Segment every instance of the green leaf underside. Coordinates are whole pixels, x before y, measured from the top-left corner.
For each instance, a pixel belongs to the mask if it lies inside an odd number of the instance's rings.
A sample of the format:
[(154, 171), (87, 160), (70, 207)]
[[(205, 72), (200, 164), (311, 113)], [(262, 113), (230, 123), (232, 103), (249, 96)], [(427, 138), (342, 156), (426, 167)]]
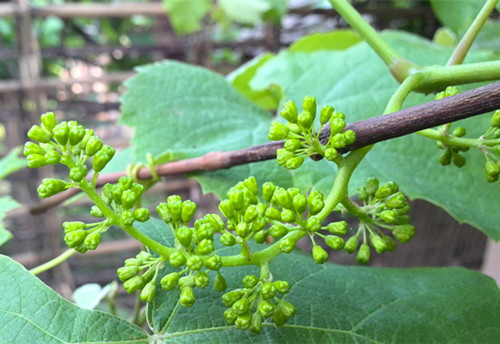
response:
[(11, 233), (5, 228), (2, 222), (8, 211), (18, 207), (21, 205), (9, 196), (2, 196), (4, 197), (0, 197), (0, 246), (2, 245), (13, 237)]
[[(267, 128), (272, 118), (238, 94), (218, 76), (210, 72), (174, 62), (166, 62), (142, 68), (138, 76), (127, 82), (128, 89), (123, 99), (123, 123), (137, 128), (134, 142), (136, 159), (141, 159), (149, 151), (158, 157), (170, 152), (176, 159), (199, 156), (213, 150), (233, 150), (267, 142)], [(409, 136), (377, 144), (364, 160), (353, 176), (349, 190), (352, 195), (368, 176), (378, 177), (382, 182), (394, 180), (411, 199), (425, 199), (443, 208), (458, 220), (475, 226), (495, 240), (500, 240), (500, 213), (496, 211), (496, 196), (500, 190), (499, 183), (488, 184), (484, 175), (484, 160), (478, 152), (470, 151), (466, 153), (467, 165), (459, 170), (452, 166), (442, 167), (437, 161), (441, 150), (437, 149), (434, 142), (416, 135)], [(286, 51), (269, 60), (258, 69), (250, 85), (256, 91), (265, 89), (274, 83), (283, 89), (284, 100), (292, 99), (300, 106), (304, 95), (316, 95), (319, 107), (328, 104), (346, 113), (348, 121), (357, 121), (381, 114), (398, 85), (388, 72), (386, 67), (365, 43), (360, 43), (341, 51), (290, 52)], [(213, 192), (222, 197), (233, 184), (253, 174), (259, 183), (272, 181), (284, 187), (295, 186), (305, 190), (315, 187), (324, 192), (328, 192), (336, 167), (323, 161), (319, 162), (308, 161), (298, 170), (288, 171), (278, 166), (275, 161), (268, 161), (217, 171), (196, 174), (205, 192)], [(445, 64), (453, 49), (435, 45), (424, 39), (400, 32), (387, 32), (382, 36), (406, 58), (423, 65)], [(471, 137), (481, 135), (489, 126), (489, 116), (480, 116), (460, 122), (466, 126)], [(473, 62), (491, 60), (492, 53), (476, 51), (470, 53), (466, 61)], [(405, 103), (405, 107), (413, 106), (433, 99), (432, 95), (426, 97), (419, 94), (410, 97)], [(474, 86), (460, 86), (461, 91)]]
[(41, 343), (45, 344), (58, 343), (118, 343), (122, 344), (135, 343), (149, 343), (148, 334), (137, 326), (113, 316), (99, 311), (90, 311), (82, 309), (64, 299), (17, 263), (5, 256), (0, 255), (0, 296), (0, 342), (13, 344)]
[[(177, 305), (178, 288), (171, 291), (159, 290), (152, 305), (148, 309), (149, 319), (159, 338), (163, 338), (165, 343), (338, 343), (429, 343), (433, 342), (480, 343), (490, 343), (500, 340), (500, 329), (497, 325), (500, 319), (500, 293), (494, 281), (484, 275), (462, 268), (435, 268), (401, 269), (355, 267), (344, 267), (331, 264), (317, 265), (310, 257), (298, 252), (276, 258), (270, 265), (274, 280), (287, 279), (292, 285), (290, 293), (284, 298), (296, 306), (298, 312), (285, 326), (276, 328), (272, 323), (265, 323), (262, 333), (257, 335), (247, 331), (243, 332), (227, 324), (222, 315), (224, 308), (220, 299), (221, 293), (214, 292), (212, 284), (204, 290), (195, 289), (196, 303), (191, 309)], [(256, 267), (225, 268), (221, 270), (228, 283), (228, 291), (241, 286), (239, 281), (247, 274), (259, 274)], [(151, 224), (140, 224), (141, 230), (158, 239), (162, 238), (171, 244), (172, 235), (163, 223), (156, 220)], [(221, 248), (219, 244), (217, 254), (228, 255), (235, 248)], [(163, 272), (167, 273), (174, 270), (168, 266)]]

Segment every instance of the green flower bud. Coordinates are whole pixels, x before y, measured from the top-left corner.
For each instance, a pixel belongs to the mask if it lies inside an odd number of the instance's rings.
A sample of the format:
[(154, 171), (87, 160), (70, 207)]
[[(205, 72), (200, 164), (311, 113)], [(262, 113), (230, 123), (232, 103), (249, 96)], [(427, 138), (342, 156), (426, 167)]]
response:
[(241, 290), (240, 289), (236, 289), (236, 290), (231, 291), (222, 295), (222, 301), (225, 307), (230, 307), (237, 301), (242, 298), (243, 294)]
[(220, 242), (225, 246), (232, 246), (236, 243), (236, 239), (235, 238), (232, 234), (228, 233), (224, 233), (220, 238)]
[(198, 288), (202, 289), (206, 288), (209, 284), (210, 280), (209, 277), (207, 273), (202, 271), (198, 271), (195, 276), (194, 278), (195, 284)]
[(91, 136), (88, 140), (86, 144), (85, 150), (87, 155), (90, 156), (94, 156), (103, 146), (103, 142), (96, 136)]
[(282, 140), (286, 138), (288, 134), (288, 128), (283, 124), (279, 122), (275, 121), (273, 121), (270, 126), (268, 134), (268, 139), (270, 140), (277, 141)]
[(251, 228), (252, 233), (256, 233), (261, 230), (266, 226), (267, 222), (267, 220), (263, 217), (259, 217), (252, 223)]
[(64, 240), (67, 246), (71, 248), (74, 248), (78, 246), (83, 243), (86, 237), (87, 233), (85, 230), (76, 230), (68, 233), (64, 236)]
[(145, 262), (150, 260), (152, 259), (152, 255), (148, 252), (144, 251), (140, 251), (138, 255), (137, 253), (136, 258), (141, 260)]
[(221, 257), (214, 255), (205, 259), (204, 264), (208, 269), (213, 270), (219, 270), (222, 265), (222, 261)]
[(497, 163), (494, 162), (490, 160), (488, 160), (485, 165), (486, 177), (487, 175), (488, 181), (494, 181), (498, 180), (498, 176), (500, 175), (500, 168)]
[(242, 315), (238, 315), (235, 321), (235, 326), (240, 329), (243, 330), (245, 330), (249, 328), (251, 320), (251, 313), (248, 312), (248, 313)]
[(362, 202), (365, 203), (369, 202), (368, 201), (369, 194), (368, 196), (368, 194), (365, 186), (364, 186), (360, 188), (356, 191), (358, 199)]
[(292, 199), (285, 188), (277, 187), (274, 193), (273, 200), (276, 202), (281, 206), (287, 209), (293, 209), (293, 204)]
[(229, 219), (233, 217), (235, 212), (234, 206), (232, 202), (229, 200), (224, 200), (219, 203), (219, 209), (224, 216)]
[(133, 214), (135, 218), (135, 219), (141, 222), (145, 222), (149, 220), (151, 214), (149, 210), (145, 208), (138, 208), (133, 211)]
[(280, 166), (285, 166), (286, 168), (286, 164), (288, 160), (295, 158), (295, 154), (283, 148), (279, 148), (281, 149), (277, 149), (276, 153), (277, 161)]
[(298, 124), (292, 123), (287, 123), (286, 126), (289, 132), (291, 132), (298, 135), (302, 136), (302, 129)]
[(302, 147), (302, 144), (300, 140), (296, 139), (286, 139), (284, 143), (284, 149), (292, 153), (295, 153), (295, 151)]
[(385, 200), (385, 204), (388, 208), (393, 209), (401, 208), (407, 205), (406, 197), (405, 197), (403, 193), (399, 192), (396, 193), (390, 196)]
[(130, 190), (125, 190), (121, 195), (121, 203), (125, 210), (126, 209), (131, 209), (135, 204), (139, 198), (139, 194), (138, 196), (134, 191)]
[(214, 289), (217, 291), (221, 292), (226, 290), (227, 288), (227, 284), (225, 278), (219, 273), (217, 273), (217, 274), (214, 281)]
[(394, 240), (388, 236), (383, 235), (383, 237), (382, 238), (386, 245), (386, 251), (391, 252), (395, 250), (396, 248), (396, 244)]
[(335, 134), (332, 138), (331, 136), (329, 143), (335, 148), (339, 149), (344, 147), (347, 145), (347, 141), (344, 136), (343, 134), (337, 133), (339, 134)]
[(352, 130), (347, 130), (343, 133), (344, 138), (345, 138), (347, 146), (348, 145), (353, 144), (356, 140), (356, 133)]
[(466, 135), (466, 129), (463, 127), (457, 127), (453, 129), (452, 135), (456, 137), (462, 137)]
[(370, 249), (368, 244), (367, 243), (363, 243), (360, 247), (358, 251), (356, 256), (356, 260), (358, 263), (362, 263), (365, 264), (369, 262), (370, 256)]
[(63, 121), (55, 126), (52, 131), (55, 139), (59, 144), (63, 146), (67, 144), (68, 141), (69, 129), (68, 125), (66, 121)]
[(29, 141), (27, 142), (26, 142), (24, 146), (23, 153), (26, 157), (30, 155), (35, 154), (43, 156), (47, 153), (41, 146), (33, 142)]
[(67, 189), (67, 183), (62, 180), (50, 178), (44, 178), (41, 183), (37, 189), (38, 194), (40, 198), (46, 198), (54, 195), (63, 191)]
[(235, 321), (237, 317), (237, 315), (235, 311), (231, 308), (228, 309), (223, 312), (224, 317), (229, 324), (233, 324)]
[(299, 156), (300, 157), (295, 157), (287, 160), (284, 166), (285, 168), (290, 169), (290, 170), (299, 168), (303, 163), (304, 162), (304, 158)]
[(439, 163), (443, 166), (446, 166), (451, 164), (451, 160), (452, 156), (451, 150), (447, 149), (440, 155), (439, 159)]
[(199, 240), (206, 239), (213, 240), (213, 237), (215, 233), (215, 228), (209, 223), (203, 223), (197, 230), (197, 239)]
[(308, 199), (309, 212), (311, 215), (315, 215), (319, 213), (323, 208), (324, 207), (324, 203), (322, 194), (316, 191), (315, 193), (314, 191), (309, 194)]
[(192, 255), (192, 256), (188, 258), (186, 263), (189, 269), (194, 270), (199, 270), (203, 267), (204, 263), (202, 257), (201, 257), (197, 255)]
[(344, 250), (349, 253), (351, 254), (356, 251), (357, 247), (358, 247), (359, 241), (358, 236), (353, 236), (347, 240), (344, 246)]
[(280, 221), (281, 219), (281, 212), (275, 208), (271, 207), (270, 207), (266, 210), (265, 215), (266, 217), (271, 220), (275, 220)]
[(280, 308), (277, 307), (274, 312), (273, 315), (273, 320), (277, 326), (281, 326), (285, 324), (288, 319), (286, 318)]
[(249, 223), (253, 222), (257, 217), (259, 214), (259, 213), (256, 206), (255, 205), (251, 205), (246, 209), (243, 220), (245, 221), (243, 222)]
[(167, 198), (167, 203), (170, 210), (170, 213), (172, 217), (172, 221), (177, 222), (181, 220), (182, 208), (183, 204), (182, 201), (178, 200), (177, 200), (170, 202), (169, 202)]
[(269, 230), (269, 235), (273, 237), (274, 238), (280, 238), (288, 234), (288, 228), (285, 226), (281, 224), (274, 224)]
[(377, 191), (379, 187), (379, 181), (377, 178), (371, 177), (367, 179), (365, 183), (366, 191), (370, 196), (374, 196)]
[(311, 128), (312, 124), (314, 119), (313, 114), (307, 111), (304, 111), (300, 113), (298, 117), (298, 124), (302, 126), (304, 129), (308, 129)]
[(500, 128), (500, 110), (496, 110), (493, 115), (491, 119), (491, 126), (495, 128)]
[(52, 134), (49, 132), (36, 125), (33, 125), (29, 131), (28, 130), (27, 136), (34, 141), (36, 141), (42, 143), (48, 143), (52, 137)]
[(395, 210), (383, 210), (379, 215), (380, 219), (387, 223), (394, 224), (398, 221), (399, 217), (399, 215), (397, 211)]
[(87, 227), (86, 223), (79, 221), (74, 221), (72, 222), (63, 222), (63, 224), (62, 225), (66, 234), (77, 230), (83, 230), (87, 228)]
[(325, 243), (330, 247), (335, 250), (341, 250), (344, 246), (344, 240), (341, 238), (337, 236), (332, 235), (328, 235), (325, 239)]
[(202, 239), (198, 244), (197, 249), (197, 253), (201, 255), (207, 255), (214, 251), (214, 248), (213, 241), (209, 239)]
[(122, 282), (124, 282), (130, 279), (138, 274), (140, 270), (139, 269), (137, 266), (124, 266), (126, 267), (122, 267), (117, 270), (117, 274), (119, 278)]
[(74, 146), (81, 142), (86, 133), (84, 127), (80, 125), (75, 125), (70, 128), (68, 136), (68, 140), (71, 146)]
[(172, 221), (172, 217), (170, 213), (170, 211), (167, 204), (165, 203), (160, 203), (156, 208), (156, 210), (159, 216), (167, 223), (171, 223)]
[(314, 216), (310, 216), (306, 221), (305, 225), (305, 229), (312, 232), (315, 232), (321, 229), (321, 223), (320, 219)]
[(284, 222), (291, 223), (295, 223), (296, 219), (296, 215), (295, 214), (292, 210), (288, 209), (283, 209), (281, 213), (281, 220)]
[(330, 121), (330, 141), (332, 141), (337, 134), (340, 134), (345, 127), (346, 125), (345, 121), (343, 119), (335, 117), (332, 117)]
[(177, 240), (181, 243), (181, 245), (187, 248), (190, 246), (193, 235), (193, 231), (189, 228), (184, 226), (179, 228), (176, 232), (176, 236)]
[(232, 307), (238, 315), (242, 315), (246, 313), (249, 309), (249, 305), (250, 305), (248, 298), (244, 297), (236, 301), (232, 304)]
[(177, 251), (174, 251), (174, 252), (170, 254), (169, 259), (170, 264), (175, 267), (179, 267), (183, 266), (186, 262), (186, 260), (185, 256), (181, 253)]
[(409, 241), (414, 235), (415, 234), (415, 230), (414, 226), (406, 224), (405, 225), (401, 225), (395, 226), (393, 230), (392, 229), (392, 233), (397, 240), (401, 243), (405, 243)]
[(279, 300), (277, 307), (283, 314), (287, 319), (293, 316), (296, 312), (296, 308), (290, 303), (285, 300)]
[(197, 208), (197, 204), (196, 203), (189, 200), (183, 202), (181, 214), (181, 219), (183, 223), (188, 223), (192, 218)]
[(291, 287), (288, 281), (275, 281), (274, 284), (275, 289), (280, 293), (283, 294), (287, 294), (289, 291)]
[(126, 291), (130, 294), (131, 294), (140, 289), (144, 287), (147, 282), (142, 276), (136, 276), (129, 279), (123, 283), (123, 286)]
[(276, 293), (276, 289), (273, 283), (271, 282), (264, 282), (261, 288), (260, 293), (261, 291), (261, 295), (265, 300), (270, 299), (274, 297)]
[(399, 188), (397, 184), (393, 182), (389, 182), (380, 186), (377, 190), (375, 194), (375, 197), (380, 199), (384, 199), (389, 196), (395, 193), (399, 190)]
[(45, 157), (39, 154), (31, 154), (26, 157), (27, 161), (27, 166), (30, 168), (37, 168), (42, 167), (47, 165), (48, 163)]
[(312, 96), (305, 96), (303, 100), (303, 110), (308, 112), (313, 116), (313, 120), (315, 116), (317, 111), (317, 107), (316, 98)]
[(294, 123), (298, 122), (297, 121), (298, 111), (296, 106), (294, 102), (290, 100), (282, 105), (284, 106), (280, 112), (280, 115), (289, 122)]
[(276, 187), (274, 183), (270, 182), (267, 182), (262, 185), (262, 192), (263, 198), (266, 203), (270, 202), (272, 198)]
[(268, 231), (266, 230), (259, 230), (254, 236), (254, 240), (255, 242), (260, 244), (264, 243), (267, 239), (268, 235)]
[(250, 229), (247, 223), (243, 222), (240, 222), (236, 227), (235, 231), (239, 237), (244, 238), (250, 233)]
[(256, 312), (253, 314), (251, 318), (249, 330), (255, 333), (260, 333), (262, 329), (262, 318), (260, 314)]
[(337, 222), (333, 222), (328, 224), (326, 228), (330, 233), (334, 234), (343, 235), (347, 234), (348, 230), (348, 225), (346, 221), (339, 221)]
[(87, 235), (84, 241), (84, 245), (86, 246), (88, 250), (95, 250), (100, 242), (101, 238), (101, 234), (99, 231), (95, 231)]
[(314, 245), (312, 249), (312, 255), (314, 259), (317, 264), (321, 264), (325, 263), (328, 259), (328, 253), (322, 247), (318, 245)]
[(243, 278), (242, 283), (245, 288), (251, 289), (257, 285), (260, 279), (257, 276), (253, 275), (247, 275)]
[[(44, 156), (47, 163), (48, 164), (56, 164), (60, 161), (61, 157), (60, 153), (55, 150), (51, 150), (47, 152), (46, 153)], [(85, 169), (87, 168), (84, 165)]]
[(140, 294), (140, 299), (145, 302), (149, 303), (152, 302), (153, 299), (155, 294), (156, 286), (155, 282), (154, 281), (150, 281), (145, 285)]
[(320, 118), (320, 123), (323, 125), (327, 123), (330, 119), (334, 111), (334, 109), (332, 106), (326, 105), (321, 109)]
[(289, 253), (292, 252), (296, 245), (296, 241), (290, 238), (284, 238), (279, 241), (279, 247), (281, 251), (285, 253)]
[(79, 182), (83, 180), (87, 174), (88, 171), (86, 166), (84, 165), (79, 165), (70, 169), (69, 175), (70, 179), (74, 181), (75, 182)]
[(180, 274), (176, 272), (172, 272), (164, 276), (160, 281), (162, 288), (166, 290), (170, 290), (174, 288), (177, 284), (179, 280)]
[(93, 169), (97, 172), (98, 172), (102, 171), (107, 164), (113, 157), (115, 153), (115, 149), (107, 145), (105, 145), (94, 155), (93, 162)]
[(233, 204), (235, 210), (237, 211), (243, 208), (245, 202), (244, 198), (244, 194), (242, 190), (231, 188), (227, 194), (227, 195), (229, 199)]
[(452, 161), (455, 166), (460, 168), (464, 166), (466, 162), (466, 158), (459, 154), (453, 154), (452, 157)]
[(262, 300), (261, 302), (260, 300), (258, 307), (258, 311), (262, 317), (267, 318), (273, 315), (274, 311), (274, 307), (272, 303), (268, 301), (264, 300)]
[(41, 119), (42, 127), (48, 131), (48, 132), (52, 132), (52, 131), (57, 124), (57, 121), (53, 112), (48, 112), (46, 113), (41, 115)]
[(143, 262), (141, 259), (133, 258), (129, 258), (125, 260), (124, 265), (125, 267), (130, 266), (140, 266), (144, 263)]
[(181, 289), (186, 286), (194, 288), (195, 286), (194, 276), (190, 275), (191, 276), (184, 276), (180, 278), (178, 284)]
[(184, 307), (191, 307), (195, 304), (195, 299), (192, 287), (186, 286), (185, 286), (181, 288), (181, 293), (179, 299), (180, 304)]
[(385, 252), (387, 250), (387, 246), (385, 242), (379, 235), (375, 234), (370, 234), (369, 240), (372, 247), (375, 248), (376, 252), (380, 254), (381, 253)]
[(124, 211), (120, 214), (120, 218), (124, 226), (132, 226), (135, 220), (135, 217), (132, 211), (128, 210), (125, 211)]
[(325, 149), (324, 156), (328, 161), (334, 161), (338, 156), (339, 155), (338, 152), (335, 148), (331, 147)]

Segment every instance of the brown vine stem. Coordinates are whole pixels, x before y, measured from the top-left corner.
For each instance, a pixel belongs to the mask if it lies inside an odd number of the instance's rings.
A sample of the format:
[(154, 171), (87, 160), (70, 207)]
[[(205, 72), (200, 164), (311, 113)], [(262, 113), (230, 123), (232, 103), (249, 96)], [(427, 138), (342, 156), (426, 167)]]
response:
[[(345, 148), (342, 153), (386, 140), (402, 136), (429, 128), (492, 111), (500, 108), (500, 81), (455, 95), (391, 113), (348, 124), (345, 129), (355, 130), (357, 138), (355, 143)], [(165, 176), (188, 173), (225, 169), (235, 166), (272, 159), (276, 157), (276, 150), (284, 145), (281, 141), (253, 146), (240, 150), (225, 152), (212, 152), (200, 157), (172, 162), (156, 166), (156, 171), (159, 176)], [(78, 193), (78, 189), (72, 189), (31, 207), (31, 213), (39, 213), (64, 201), (70, 197)], [(125, 171), (100, 175), (97, 182), (98, 186), (117, 181), (119, 177), (124, 176)], [(139, 179), (148, 179), (152, 176), (149, 168), (141, 168), (137, 175)], [(320, 138), (324, 140), (329, 137), (330, 128), (327, 124), (323, 129)]]

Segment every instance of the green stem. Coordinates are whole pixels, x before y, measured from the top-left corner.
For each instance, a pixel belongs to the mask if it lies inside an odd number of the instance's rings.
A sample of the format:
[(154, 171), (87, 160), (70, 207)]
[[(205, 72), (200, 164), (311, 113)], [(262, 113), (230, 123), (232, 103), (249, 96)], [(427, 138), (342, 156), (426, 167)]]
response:
[(350, 214), (355, 216), (356, 217), (363, 223), (373, 223), (373, 220), (355, 204), (350, 198), (346, 196), (341, 202), (342, 204)]
[(411, 92), (420, 86), (422, 81), (423, 77), (422, 73), (417, 73), (411, 75), (403, 81), (396, 91), (392, 96), (385, 108), (384, 114), (395, 112), (401, 110), (405, 99), (406, 99)]
[(329, 0), (330, 3), (334, 8), (342, 17), (370, 46), (389, 68), (392, 75), (401, 83), (411, 72), (411, 70), (418, 67), (405, 59), (385, 41), (382, 38), (372, 26), (366, 22), (360, 14), (345, 0)]
[(494, 10), (498, 0), (487, 0), (482, 8), (455, 49), (453, 53), (447, 63), (448, 66), (461, 64), (465, 58), (473, 42), (481, 29), (493, 10)]
[(133, 226), (125, 226), (121, 221), (120, 217), (114, 213), (112, 209), (104, 202), (96, 191), (94, 186), (86, 180), (82, 180), (79, 184), (79, 186), (83, 192), (87, 195), (102, 212), (112, 225), (119, 227), (124, 231), (143, 244), (164, 257), (168, 257), (174, 250), (157, 242), (141, 232)]
[(472, 139), (460, 137), (448, 136), (444, 136), (440, 131), (433, 129), (427, 129), (417, 132), (421, 135), (428, 138), (443, 142), (446, 145), (450, 145), (464, 147), (479, 148), (482, 146), (494, 147), (500, 144), (500, 139)]
[(51, 260), (28, 271), (30, 272), (34, 275), (36, 275), (48, 270), (62, 263), (77, 252), (73, 249), (69, 249), (67, 250)]

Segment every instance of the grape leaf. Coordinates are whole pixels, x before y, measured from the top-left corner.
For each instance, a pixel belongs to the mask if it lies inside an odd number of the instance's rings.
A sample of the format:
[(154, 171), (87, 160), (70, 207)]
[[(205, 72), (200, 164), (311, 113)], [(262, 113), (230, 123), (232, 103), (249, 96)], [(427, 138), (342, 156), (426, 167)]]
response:
[(430, 3), (435, 15), (441, 23), (441, 24), (450, 28), (459, 36), (463, 35), (481, 9), (485, 2), (484, 0), (463, 0), (459, 1), (437, 0), (431, 0)]
[(296, 51), (309, 52), (321, 50), (343, 50), (361, 41), (363, 41), (356, 32), (352, 30), (337, 30), (332, 32), (320, 33), (315, 33), (302, 37), (296, 41), (289, 47), (288, 51)]
[[(153, 303), (148, 306), (148, 318), (158, 338), (162, 338), (167, 343), (293, 343), (301, 342), (318, 343), (350, 342), (355, 343), (414, 343), (447, 342), (465, 343), (474, 342), (495, 342), (500, 340), (500, 329), (497, 325), (500, 319), (500, 292), (492, 279), (476, 272), (461, 268), (435, 268), (401, 269), (354, 267), (344, 267), (332, 264), (316, 265), (311, 257), (297, 251), (288, 255), (281, 255), (272, 262), (271, 269), (274, 279), (290, 281), (292, 288), (284, 299), (296, 306), (297, 312), (286, 325), (277, 328), (270, 322), (264, 323), (262, 333), (257, 335), (248, 331), (244, 332), (226, 323), (222, 314), (225, 309), (220, 299), (221, 293), (211, 290), (212, 285), (203, 290), (195, 289), (196, 302), (190, 309), (178, 305), (179, 290), (166, 291), (158, 288)], [(154, 219), (153, 223), (139, 224), (140, 230), (171, 246), (174, 237), (162, 222)], [(247, 274), (259, 274), (256, 267), (222, 268), (230, 290), (240, 287), (240, 281)], [(235, 254), (235, 248), (222, 248), (218, 244), (217, 253), (221, 255)], [(170, 266), (161, 271), (161, 275), (174, 271)]]
[(19, 207), (19, 203), (14, 200), (9, 196), (2, 196), (4, 197), (0, 197), (0, 246), (2, 245), (13, 237), (11, 233), (4, 227), (2, 221), (8, 211), (13, 209)]
[(237, 1), (227, 0), (219, 0), (218, 5), (229, 19), (242, 24), (251, 25), (257, 25), (265, 21), (271, 21), (277, 23), (279, 23), (286, 11), (288, 0), (241, 0)]
[(26, 160), (18, 157), (19, 154), (23, 147), (16, 147), (11, 150), (7, 155), (0, 160), (0, 180), (4, 178), (8, 175), (16, 171), (26, 167)]
[(0, 307), (0, 338), (2, 342), (12, 344), (41, 343), (47, 344), (59, 343), (149, 343), (149, 336), (144, 330), (130, 323), (111, 315), (98, 311), (91, 311), (82, 309), (64, 299), (17, 263), (5, 256), (0, 255)]

